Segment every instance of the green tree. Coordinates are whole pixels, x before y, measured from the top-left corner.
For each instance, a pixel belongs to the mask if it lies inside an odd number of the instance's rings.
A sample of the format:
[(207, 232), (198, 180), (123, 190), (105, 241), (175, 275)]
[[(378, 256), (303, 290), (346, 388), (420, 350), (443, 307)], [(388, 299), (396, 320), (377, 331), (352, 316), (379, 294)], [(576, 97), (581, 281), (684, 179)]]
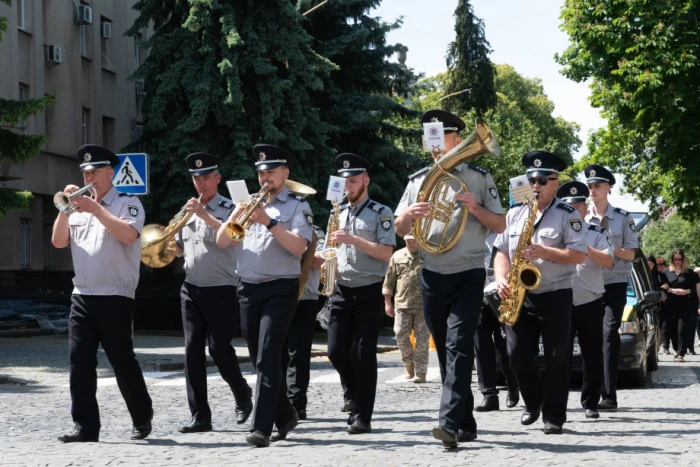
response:
[(649, 201), (654, 210), (664, 203), (678, 206), (680, 214), (700, 215), (700, 165), (694, 163), (700, 149), (700, 67), (698, 61), (700, 45), (698, 23), (700, 19), (700, 0), (659, 0), (655, 1), (631, 0), (567, 0), (561, 14), (562, 27), (570, 36), (570, 47), (555, 59), (564, 66), (563, 74), (578, 83), (591, 79), (591, 101), (609, 121), (608, 127), (595, 133), (588, 146), (588, 155), (583, 163), (593, 161), (605, 164), (625, 175), (626, 189), (640, 199)]
[(686, 220), (677, 214), (667, 219), (662, 219), (654, 221), (644, 228), (640, 236), (641, 243), (645, 254), (651, 254), (657, 257), (664, 257), (669, 264), (673, 250), (682, 249), (689, 260), (691, 265), (696, 266), (700, 266), (700, 224)]
[[(20, 123), (32, 116), (43, 112), (54, 100), (54, 96), (45, 96), (47, 97), (19, 101), (0, 98), (0, 162), (7, 161), (14, 163), (25, 161), (39, 153), (41, 148), (48, 140), (42, 135), (26, 135), (18, 130)], [(0, 221), (8, 210), (24, 210), (29, 208), (29, 204), (33, 196), (30, 192), (0, 189)], [(3, 33), (7, 31), (7, 18), (0, 16), (0, 41), (2, 41)], [(0, 0), (0, 2), (10, 5), (11, 0)]]
[[(372, 162), (375, 167), (371, 172), (373, 182), (370, 186), (370, 193), (373, 199), (393, 207), (402, 195), (408, 175), (420, 167), (419, 152), (401, 145), (400, 141), (418, 138), (420, 133), (415, 124), (420, 114), (404, 106), (402, 101), (416, 77), (412, 70), (401, 64), (389, 61), (390, 56), (404, 47), (400, 44), (388, 44), (386, 38), (389, 32), (400, 27), (401, 20), (388, 23), (369, 15), (381, 0), (345, 0), (329, 2), (319, 9), (305, 17), (304, 25), (314, 40), (314, 50), (338, 66), (330, 74), (323, 77), (324, 89), (314, 94), (314, 102), (322, 119), (335, 128), (329, 135), (328, 144), (333, 152), (325, 160), (323, 175), (316, 186), (324, 194), (329, 174), (336, 173), (332, 163), (338, 152), (354, 152)], [(319, 2), (315, 0), (300, 0), (299, 11), (306, 11)], [(396, 125), (396, 119), (402, 119), (410, 124)], [(325, 221), (327, 208), (318, 219)]]
[(147, 94), (143, 102), (144, 130), (142, 138), (128, 149), (142, 149), (150, 154), (153, 189), (145, 204), (150, 216), (164, 222), (194, 192), (182, 159), (190, 152), (205, 151), (222, 156), (222, 171), (225, 177), (247, 179), (251, 191), (257, 187), (251, 152), (253, 144), (265, 142), (288, 148), (297, 156), (298, 162), (291, 171), (294, 179), (318, 188), (320, 174), (327, 174), (328, 137), (333, 128), (323, 121), (313, 103), (312, 95), (323, 90), (323, 79), (335, 66), (313, 50), (313, 39), (301, 26), (299, 12), (289, 0), (141, 0), (133, 6), (141, 14), (127, 33), (134, 38), (141, 30), (151, 26), (155, 32), (143, 45), (149, 50), (148, 57), (133, 76), (146, 81)]
[[(445, 86), (445, 95), (460, 93), (445, 99), (443, 107), (450, 111), (465, 112), (473, 109), (477, 115), (482, 115), (489, 109), (497, 105), (497, 99), (494, 78), (495, 70), (489, 58), (491, 50), (485, 34), (485, 27), (483, 21), (475, 15), (469, 0), (459, 0), (454, 16), (456, 37), (454, 41), (449, 45), (446, 58), (448, 71)], [(469, 92), (460, 92), (470, 88)]]
[[(573, 165), (573, 156), (580, 146), (581, 142), (578, 136), (580, 129), (578, 124), (553, 116), (554, 104), (546, 95), (540, 79), (522, 77), (511, 65), (495, 65), (495, 84), (497, 99), (496, 106), (484, 114), (483, 118), (499, 141), (502, 153), (498, 158), (488, 155), (475, 159), (474, 163), (490, 171), (493, 176), (505, 204), (508, 198), (509, 179), (525, 173), (521, 159), (524, 154), (535, 149), (547, 150), (561, 156), (569, 165)], [(420, 93), (412, 99), (411, 105), (421, 112), (437, 106), (445, 88), (446, 74), (440, 74), (422, 81), (419, 87)], [(473, 130), (473, 123), (476, 117), (476, 110), (465, 113), (457, 113), (467, 122), (467, 128), (461, 136), (465, 139)], [(423, 157), (426, 164), (432, 163), (431, 157), (425, 153)], [(416, 146), (413, 150), (419, 151), (420, 138), (412, 142)], [(567, 171), (561, 179), (567, 180), (572, 175)]]

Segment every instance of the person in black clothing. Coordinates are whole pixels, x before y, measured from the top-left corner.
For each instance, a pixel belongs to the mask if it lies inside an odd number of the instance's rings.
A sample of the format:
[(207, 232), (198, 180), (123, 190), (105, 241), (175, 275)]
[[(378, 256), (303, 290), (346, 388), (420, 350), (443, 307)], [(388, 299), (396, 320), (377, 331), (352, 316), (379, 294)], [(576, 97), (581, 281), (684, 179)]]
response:
[(686, 351), (686, 325), (689, 320), (690, 313), (697, 313), (697, 307), (698, 299), (697, 288), (700, 281), (697, 274), (688, 269), (688, 261), (684, 254), (683, 250), (677, 249), (672, 253), (672, 266), (664, 272), (669, 283), (663, 285), (662, 289), (666, 291), (668, 295), (666, 305), (666, 317), (669, 334), (675, 352), (674, 361), (683, 362)]
[(665, 274), (659, 270), (659, 265), (662, 261), (665, 267), (665, 260), (662, 258), (656, 258), (652, 255), (648, 255), (647, 259), (654, 290), (659, 290), (661, 293), (661, 301), (659, 304), (659, 332), (657, 337), (662, 343), (664, 354), (670, 354), (668, 347), (669, 341), (666, 331), (665, 320), (665, 303), (667, 296), (667, 292), (662, 287), (663, 285), (668, 283), (668, 281)]

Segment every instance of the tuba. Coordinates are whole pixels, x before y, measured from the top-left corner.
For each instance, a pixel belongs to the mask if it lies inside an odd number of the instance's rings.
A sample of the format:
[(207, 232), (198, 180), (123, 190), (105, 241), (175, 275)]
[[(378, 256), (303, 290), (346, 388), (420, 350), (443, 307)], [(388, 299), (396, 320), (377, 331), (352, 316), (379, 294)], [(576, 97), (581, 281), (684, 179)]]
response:
[[(174, 236), (189, 222), (194, 213), (185, 210), (184, 205), (179, 212), (172, 218), (167, 227), (157, 224), (148, 224), (142, 229), (141, 238), (141, 262), (145, 265), (152, 268), (161, 268), (170, 264), (175, 259), (177, 246), (174, 240)], [(201, 201), (201, 193), (198, 199)]]
[(329, 297), (335, 293), (335, 280), (337, 269), (337, 257), (339, 253), (339, 245), (331, 240), (331, 234), (339, 229), (339, 222), (340, 206), (347, 197), (347, 191), (339, 203), (335, 198), (332, 200), (333, 210), (331, 214), (327, 225), (326, 240), (323, 250), (320, 252), (321, 258), (325, 260), (321, 270), (322, 295)]
[[(475, 129), (469, 137), (438, 160), (428, 171), (420, 187), (417, 202), (430, 202), (431, 210), (429, 215), (426, 219), (418, 218), (413, 221), (412, 233), (421, 248), (430, 254), (439, 255), (449, 250), (456, 244), (464, 230), (468, 215), (468, 210), (464, 207), (456, 231), (448, 236), (448, 226), (455, 210), (459, 208), (454, 198), (449, 196), (451, 180), (460, 183), (460, 188), (456, 193), (469, 191), (466, 184), (460, 179), (449, 173), (458, 165), (485, 154), (492, 154), (496, 156), (500, 155), (500, 146), (495, 136), (481, 119), (477, 118), (475, 124)], [(437, 240), (429, 238), (435, 223), (444, 224)]]
[(82, 188), (70, 194), (67, 194), (63, 192), (59, 192), (55, 194), (53, 200), (56, 207), (59, 211), (64, 212), (68, 217), (75, 212), (75, 208), (72, 204), (72, 199), (85, 193), (90, 191), (90, 196), (94, 199), (96, 199), (96, 194), (92, 182)]
[(517, 247), (513, 256), (508, 274), (506, 278), (510, 287), (511, 291), (510, 295), (504, 300), (502, 300), (498, 309), (500, 322), (512, 326), (518, 321), (520, 314), (528, 290), (533, 290), (539, 287), (541, 280), (541, 275), (540, 271), (529, 263), (523, 256), (524, 251), (527, 246), (531, 245), (531, 239), (534, 232), (534, 227), (537, 211), (537, 196), (533, 196), (528, 203), (529, 214), (521, 232)]
[[(304, 293), (307, 280), (310, 272), (313, 266), (313, 262), (318, 241), (318, 237), (313, 231), (311, 244), (310, 242), (301, 258), (301, 271), (299, 277), (299, 287), (298, 300), (300, 300)], [(294, 195), (305, 197), (307, 196), (316, 194), (316, 190), (301, 183), (290, 180), (286, 180), (285, 184), (288, 190)]]

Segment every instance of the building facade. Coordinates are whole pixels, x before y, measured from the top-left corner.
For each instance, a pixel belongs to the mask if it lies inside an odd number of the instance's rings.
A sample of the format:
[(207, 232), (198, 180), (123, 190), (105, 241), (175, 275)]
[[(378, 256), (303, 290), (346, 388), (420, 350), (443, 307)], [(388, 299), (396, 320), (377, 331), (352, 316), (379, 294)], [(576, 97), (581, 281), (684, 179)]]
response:
[(139, 137), (141, 117), (140, 106), (145, 89), (143, 83), (127, 80), (144, 59), (139, 41), (147, 38), (148, 30), (135, 40), (124, 35), (139, 14), (131, 8), (137, 0), (12, 0), (11, 7), (0, 3), (0, 15), (9, 18), (8, 28), (0, 45), (0, 98), (20, 100), (54, 94), (56, 98), (54, 105), (45, 112), (22, 122), (16, 131), (47, 135), (48, 141), (39, 155), (21, 163), (0, 163), (0, 188), (31, 191), (35, 196), (29, 209), (21, 212), (8, 211), (5, 219), (0, 222), (0, 297), (33, 298), (66, 296), (71, 291), (72, 263), (69, 249), (55, 249), (51, 244), (51, 231), (57, 212), (53, 202), (53, 195), (69, 184), (83, 185), (75, 155), (77, 148), (86, 143), (100, 144), (116, 152)]

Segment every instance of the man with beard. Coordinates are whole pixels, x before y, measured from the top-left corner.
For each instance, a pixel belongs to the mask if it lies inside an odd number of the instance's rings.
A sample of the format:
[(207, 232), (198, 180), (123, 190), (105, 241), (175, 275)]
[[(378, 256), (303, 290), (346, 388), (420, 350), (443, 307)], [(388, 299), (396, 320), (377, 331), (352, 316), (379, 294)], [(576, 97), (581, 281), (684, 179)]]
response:
[(348, 204), (342, 207), (339, 217), (339, 229), (331, 234), (331, 240), (340, 244), (338, 259), (337, 288), (331, 299), (331, 308), (328, 327), (328, 357), (339, 374), (346, 393), (346, 398), (352, 400), (353, 408), (348, 419), (348, 434), (370, 433), (377, 383), (377, 362), (376, 351), (380, 315), (383, 309), (382, 285), (396, 240), (392, 213), (389, 208), (369, 199), (368, 192), (370, 163), (352, 152), (338, 155), (335, 162), (339, 175), (345, 178)]

